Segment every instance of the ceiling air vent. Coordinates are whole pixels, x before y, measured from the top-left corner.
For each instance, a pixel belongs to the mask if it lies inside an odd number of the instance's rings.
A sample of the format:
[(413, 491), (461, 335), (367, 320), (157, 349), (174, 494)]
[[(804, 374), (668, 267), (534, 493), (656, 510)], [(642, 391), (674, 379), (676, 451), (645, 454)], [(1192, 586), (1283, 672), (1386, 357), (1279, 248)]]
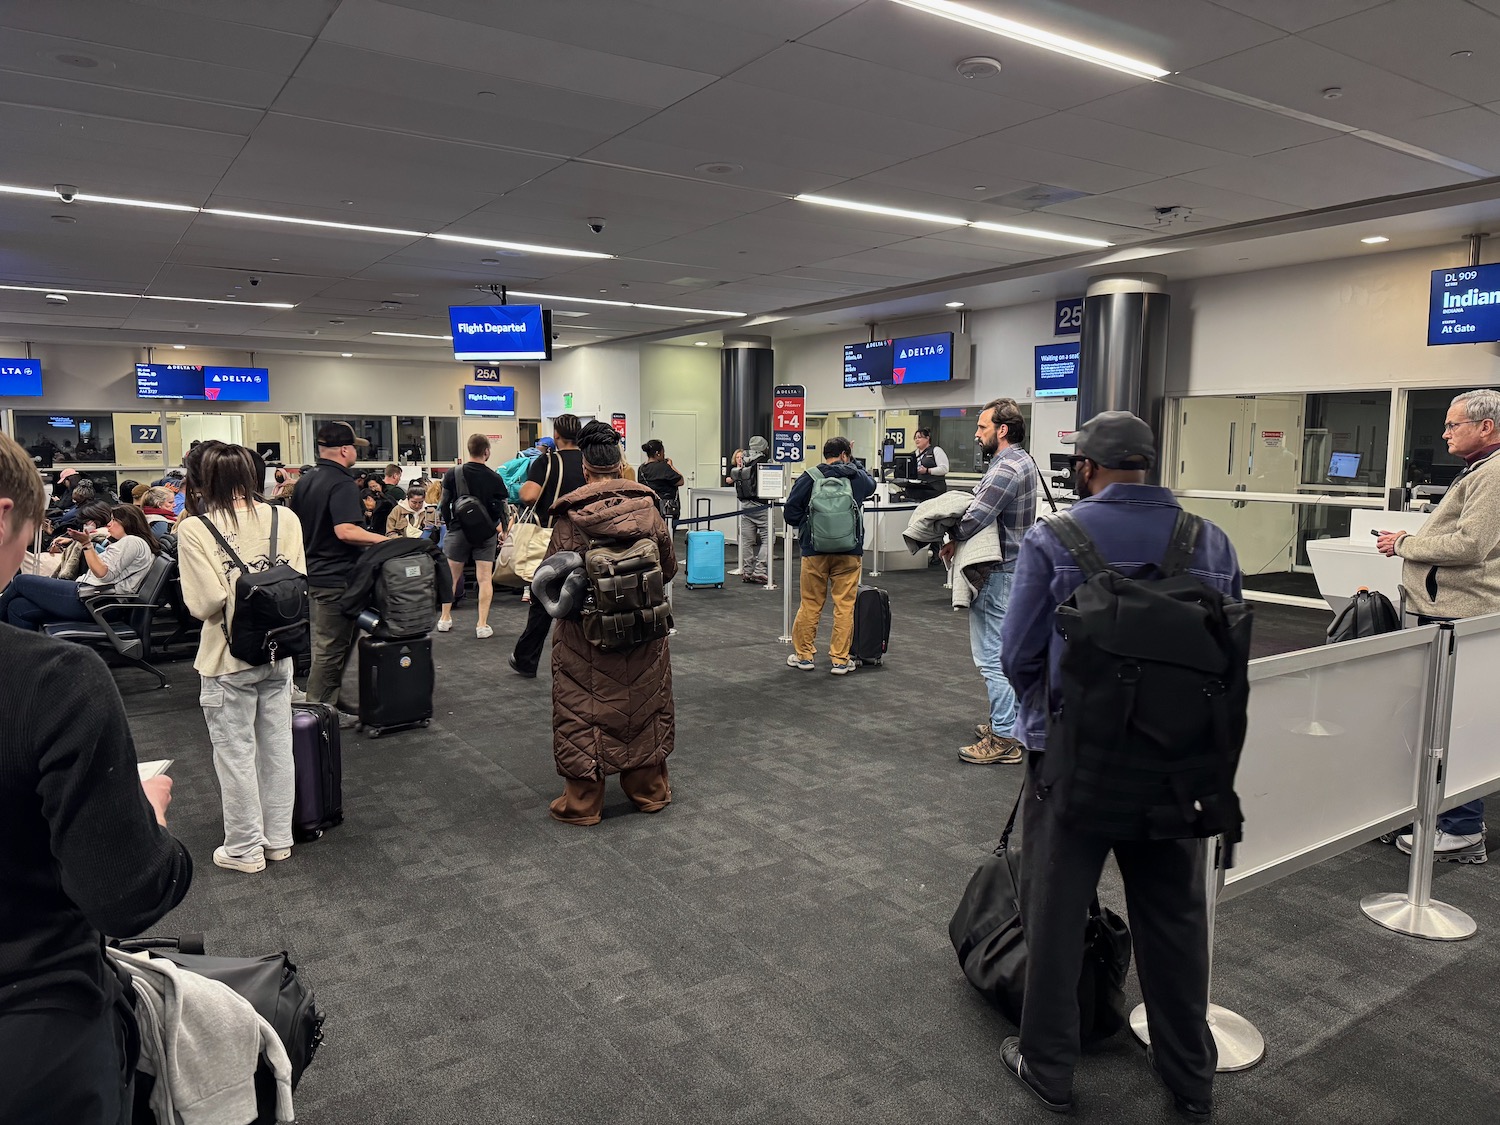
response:
[(1027, 210), (1035, 210), (1089, 196), (1092, 193), (1051, 185), (1040, 184), (1002, 195), (986, 198), (983, 202), (1009, 207)]

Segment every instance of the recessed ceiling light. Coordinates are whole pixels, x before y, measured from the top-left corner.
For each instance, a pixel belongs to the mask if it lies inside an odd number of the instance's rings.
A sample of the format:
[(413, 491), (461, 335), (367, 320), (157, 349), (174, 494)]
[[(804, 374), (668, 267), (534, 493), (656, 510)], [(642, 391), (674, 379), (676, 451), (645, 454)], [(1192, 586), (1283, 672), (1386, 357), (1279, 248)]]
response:
[(174, 350), (185, 350), (186, 345), (177, 344), (179, 345), (173, 345)]
[(50, 295), (71, 295), (140, 300), (150, 300), (171, 302), (270, 308), (286, 310), (296, 308), (295, 304), (279, 302), (257, 302), (196, 298), (150, 294), (62, 289), (9, 284), (0, 284), (0, 291), (38, 292)]
[(834, 198), (815, 194), (804, 193), (793, 197), (796, 201), (862, 212), (937, 223), (947, 226), (961, 226), (968, 225), (966, 220), (956, 217), (909, 210)]
[(986, 185), (975, 185), (971, 190), (978, 192), (982, 192), (987, 190)]
[(350, 206), (355, 206), (355, 200), (346, 199), (340, 201), (343, 205)]
[(1321, 90), (1322, 98), (1329, 100), (1335, 100), (1341, 98), (1343, 94), (1342, 88), (1338, 87), (1329, 87)]
[(1147, 78), (1158, 79), (1166, 76), (1171, 72), (1157, 66), (1001, 17), (979, 9), (947, 0), (894, 0), (897, 3), (978, 29), (1087, 62)]
[(491, 265), (496, 265), (500, 264), (500, 259), (493, 257), (487, 257), (480, 259), (480, 264)]
[(340, 353), (341, 357), (346, 358), (351, 358), (353, 355), (353, 353)]
[(342, 325), (347, 322), (343, 319), (334, 318), (329, 320), (328, 323), (331, 325)]
[(945, 307), (950, 308), (959, 308), (964, 306), (964, 302), (960, 301), (951, 301), (945, 303)]
[(704, 174), (722, 176), (734, 174), (743, 170), (742, 165), (731, 162), (715, 161), (705, 163), (695, 166), (695, 171)]
[(1389, 238), (1385, 236), (1376, 235), (1359, 239), (1362, 243), (1371, 245), (1389, 242)]
[(476, 95), (477, 97), (486, 98), (497, 98), (500, 96), (498, 92), (490, 90), (479, 90)]
[(700, 347), (707, 347), (709, 342), (705, 341), (695, 341), (693, 346)]
[(413, 338), (450, 341), (452, 340), (452, 335), (436, 335), (416, 333), (381, 331), (371, 332), (372, 335), (390, 337)]
[(75, 217), (69, 215), (59, 214), (54, 214), (50, 216), (52, 221), (63, 224), (75, 224), (77, 221)]

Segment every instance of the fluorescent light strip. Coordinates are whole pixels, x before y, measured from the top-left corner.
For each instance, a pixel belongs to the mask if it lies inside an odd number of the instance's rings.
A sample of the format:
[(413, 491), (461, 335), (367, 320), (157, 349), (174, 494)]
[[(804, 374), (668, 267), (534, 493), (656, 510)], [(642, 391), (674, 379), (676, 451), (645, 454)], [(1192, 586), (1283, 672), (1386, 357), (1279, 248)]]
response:
[(692, 308), (644, 303), (619, 301), (510, 290), (508, 295), (537, 300), (604, 305), (609, 306), (730, 317), (741, 317), (749, 314), (739, 311)]
[(606, 253), (465, 236), (437, 233), (425, 236), (431, 239), (493, 248), (506, 249), (527, 253), (595, 259), (613, 259), (614, 255)]
[(48, 294), (55, 293), (72, 296), (88, 296), (140, 300), (148, 300), (255, 308), (268, 308), (284, 310), (295, 309), (295, 304), (275, 302), (255, 302), (219, 299), (209, 299), (130, 293), (76, 290), (65, 288), (0, 284), (0, 290)]
[(8, 185), (0, 185), (0, 193), (50, 198), (61, 201), (56, 190), (31, 188)]
[(426, 237), (425, 232), (393, 228), (389, 228), (303, 218), (290, 217), (259, 213), (217, 208), (201, 208), (201, 213), (215, 216), (327, 228), (414, 238)]
[(838, 208), (903, 218), (909, 218), (951, 226), (965, 226), (969, 223), (962, 218), (915, 211), (839, 199), (815, 194), (804, 193), (793, 197), (797, 201), (811, 203)]
[(1157, 66), (1036, 28), (949, 0), (893, 0), (899, 4), (968, 26), (1087, 62), (1150, 79), (1160, 79), (1172, 73)]
[(450, 341), (454, 338), (450, 335), (436, 335), (413, 333), (381, 331), (375, 331), (370, 334), (377, 336), (409, 338)]
[(195, 213), (199, 212), (200, 208), (190, 205), (150, 201), (108, 196), (85, 194), (78, 194), (73, 198), (79, 202), (91, 202), (133, 207)]
[(964, 226), (977, 229), (1099, 248), (1107, 248), (1114, 245), (1108, 241), (1029, 228), (982, 221), (971, 221), (960, 218), (906, 210), (811, 194), (801, 194), (793, 197), (795, 201), (938, 223), (948, 226)]
[(976, 221), (968, 224), (971, 228), (1001, 233), (1073, 244), (1096, 248), (1110, 248), (1114, 243), (1103, 240), (982, 221)]

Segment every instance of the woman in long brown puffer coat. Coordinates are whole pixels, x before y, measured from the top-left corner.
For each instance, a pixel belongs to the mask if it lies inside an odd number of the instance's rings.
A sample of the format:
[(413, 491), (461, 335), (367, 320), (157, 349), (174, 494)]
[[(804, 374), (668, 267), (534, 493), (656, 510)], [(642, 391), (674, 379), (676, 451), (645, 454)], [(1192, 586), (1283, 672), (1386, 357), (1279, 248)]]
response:
[[(675, 719), (668, 640), (661, 637), (622, 651), (605, 651), (589, 643), (579, 620), (564, 618), (554, 623), (552, 656), (554, 755), (557, 771), (565, 780), (564, 793), (548, 806), (554, 819), (586, 827), (600, 822), (608, 774), (619, 773), (622, 790), (642, 812), (659, 812), (672, 800), (666, 762), (675, 745)], [(583, 454), (586, 485), (561, 497), (551, 508), (557, 518), (548, 554), (586, 551), (589, 536), (631, 540), (650, 537), (657, 543), (664, 583), (671, 580), (677, 569), (671, 537), (649, 487), (620, 479), (621, 455), (618, 434), (607, 424), (595, 421), (584, 427), (577, 442)]]

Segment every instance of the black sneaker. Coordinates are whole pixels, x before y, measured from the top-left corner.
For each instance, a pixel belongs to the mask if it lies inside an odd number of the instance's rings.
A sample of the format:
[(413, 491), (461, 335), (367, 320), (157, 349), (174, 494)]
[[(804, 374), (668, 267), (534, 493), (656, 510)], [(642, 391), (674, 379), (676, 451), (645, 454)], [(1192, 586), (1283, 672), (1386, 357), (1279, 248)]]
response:
[(1001, 1059), (1006, 1071), (1050, 1111), (1061, 1114), (1072, 1113), (1074, 1104), (1069, 1096), (1059, 1096), (1045, 1091), (1035, 1080), (1026, 1066), (1021, 1053), (1019, 1037), (1007, 1037), (1002, 1043), (1000, 1051)]
[(507, 658), (507, 662), (510, 668), (518, 675), (524, 678), (536, 678), (536, 671), (525, 671), (518, 663), (513, 655)]
[[(1200, 1101), (1183, 1097), (1168, 1087), (1168, 1091), (1172, 1097), (1175, 1109), (1180, 1116), (1190, 1121), (1209, 1121), (1212, 1115), (1212, 1099)], [(1152, 1070), (1166, 1086), (1165, 1082), (1156, 1066), (1152, 1049), (1148, 1045), (1147, 1050), (1148, 1062)]]

